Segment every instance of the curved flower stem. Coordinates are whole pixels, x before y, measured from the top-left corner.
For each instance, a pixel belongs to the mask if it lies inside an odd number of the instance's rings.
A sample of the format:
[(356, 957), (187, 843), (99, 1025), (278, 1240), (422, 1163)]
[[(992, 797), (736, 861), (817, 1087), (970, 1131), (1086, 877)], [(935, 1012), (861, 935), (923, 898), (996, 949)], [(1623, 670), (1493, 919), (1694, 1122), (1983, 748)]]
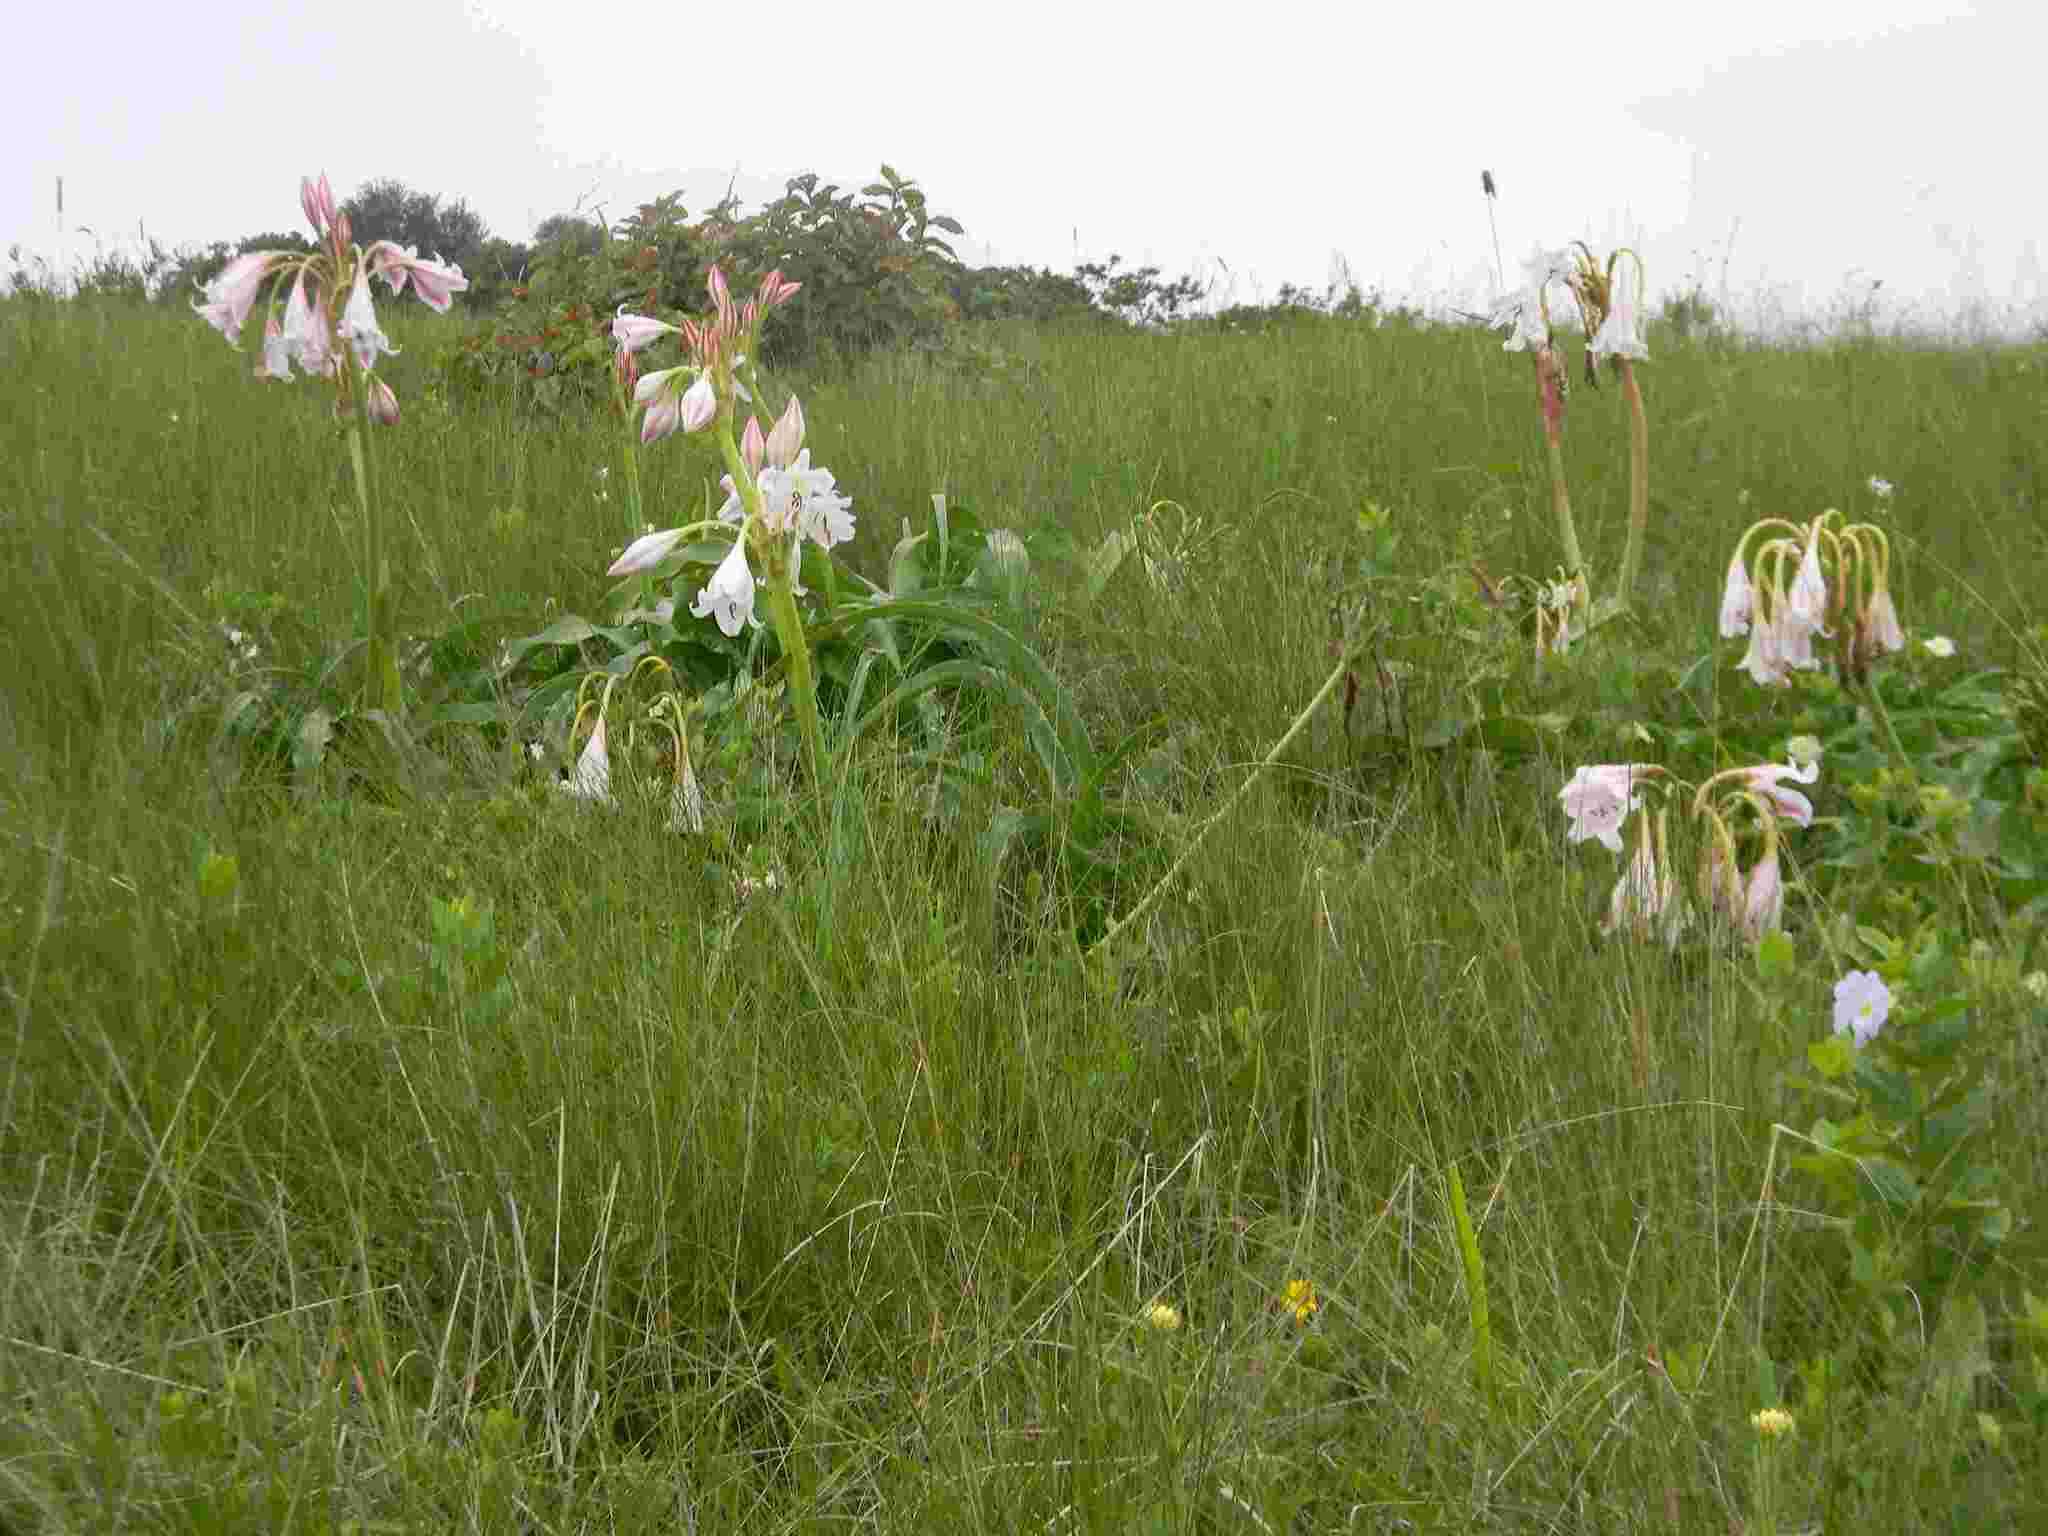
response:
[(1211, 832), (1274, 765), (1343, 681), (1370, 637), (1359, 635), (1346, 645), (1335, 667), (1279, 740), (1221, 807), (1199, 826), (1166, 872), (1127, 914), (1113, 922), (1090, 949), (1103, 950), (1152, 911)]
[(390, 618), (379, 510), (372, 483), (365, 419), (368, 411), (367, 389), (358, 389), (356, 401), (348, 416), (350, 454), (364, 534), (364, 604), (366, 643), (366, 692), (371, 708), (380, 708), (395, 717), (402, 712), (402, 686), (395, 653), (388, 631)]
[(1646, 415), (1638, 382), (1630, 358), (1618, 358), (1625, 398), (1630, 409), (1630, 496), (1629, 519), (1617, 590), (1617, 602), (1624, 607), (1629, 603), (1639, 573), (1647, 524), (1648, 439)]

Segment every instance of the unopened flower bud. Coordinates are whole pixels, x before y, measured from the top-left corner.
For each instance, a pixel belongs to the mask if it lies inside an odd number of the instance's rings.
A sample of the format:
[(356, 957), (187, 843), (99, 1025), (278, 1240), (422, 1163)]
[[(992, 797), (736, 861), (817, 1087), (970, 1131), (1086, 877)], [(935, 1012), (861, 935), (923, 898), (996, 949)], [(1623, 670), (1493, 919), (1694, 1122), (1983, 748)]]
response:
[(371, 377), (367, 382), (366, 405), (371, 419), (381, 425), (390, 426), (396, 425), (400, 419), (400, 407), (394, 392), (382, 379)]
[(757, 476), (762, 468), (766, 452), (766, 440), (757, 418), (750, 415), (742, 436), (741, 451), (750, 471)]

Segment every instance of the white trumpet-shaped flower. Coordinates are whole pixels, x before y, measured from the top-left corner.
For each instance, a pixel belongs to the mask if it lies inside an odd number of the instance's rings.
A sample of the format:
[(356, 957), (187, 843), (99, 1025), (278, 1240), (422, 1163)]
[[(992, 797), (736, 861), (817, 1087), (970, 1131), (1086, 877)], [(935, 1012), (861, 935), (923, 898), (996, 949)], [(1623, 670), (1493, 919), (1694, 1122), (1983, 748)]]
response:
[(1754, 595), (1741, 550), (1739, 547), (1730, 560), (1725, 579), (1719, 618), (1719, 634), (1725, 638), (1732, 638), (1749, 632), (1754, 611)]
[(755, 581), (746, 557), (745, 538), (743, 534), (734, 541), (730, 551), (714, 572), (709, 585), (699, 591), (690, 608), (693, 617), (715, 618), (722, 632), (729, 637), (736, 637), (748, 622), (759, 623), (754, 614)]
[(1568, 843), (1595, 839), (1617, 854), (1622, 853), (1621, 828), (1631, 810), (1642, 805), (1642, 796), (1631, 792), (1640, 764), (1603, 764), (1577, 767), (1571, 781), (1558, 794), (1571, 823), (1567, 836)]

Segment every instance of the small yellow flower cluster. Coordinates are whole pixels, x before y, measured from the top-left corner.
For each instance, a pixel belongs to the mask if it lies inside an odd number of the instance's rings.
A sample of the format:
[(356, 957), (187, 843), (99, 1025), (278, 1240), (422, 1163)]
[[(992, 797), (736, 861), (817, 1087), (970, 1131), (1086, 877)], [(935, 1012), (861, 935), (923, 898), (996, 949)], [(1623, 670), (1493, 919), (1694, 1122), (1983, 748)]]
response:
[(1292, 1313), (1298, 1325), (1306, 1326), (1314, 1315), (1320, 1310), (1320, 1302), (1315, 1292), (1312, 1282), (1305, 1279), (1293, 1279), (1286, 1283), (1281, 1300), (1283, 1307)]
[(1751, 1416), (1751, 1423), (1758, 1434), (1766, 1440), (1775, 1440), (1793, 1432), (1795, 1425), (1793, 1415), (1781, 1408), (1774, 1407), (1761, 1410)]
[(1164, 1332), (1177, 1331), (1182, 1326), (1183, 1318), (1179, 1310), (1166, 1302), (1160, 1301), (1152, 1304), (1144, 1315), (1145, 1322), (1155, 1331)]

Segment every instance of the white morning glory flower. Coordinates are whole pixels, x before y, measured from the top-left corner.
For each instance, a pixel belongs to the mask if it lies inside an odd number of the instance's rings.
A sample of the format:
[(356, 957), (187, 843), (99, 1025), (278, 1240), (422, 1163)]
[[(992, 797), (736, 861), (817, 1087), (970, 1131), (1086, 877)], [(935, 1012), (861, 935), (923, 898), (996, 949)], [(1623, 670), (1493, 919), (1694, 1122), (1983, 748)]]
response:
[(1875, 972), (1855, 971), (1841, 978), (1834, 987), (1833, 1025), (1836, 1034), (1850, 1033), (1859, 1048), (1875, 1036), (1886, 1022), (1893, 999), (1890, 990)]

